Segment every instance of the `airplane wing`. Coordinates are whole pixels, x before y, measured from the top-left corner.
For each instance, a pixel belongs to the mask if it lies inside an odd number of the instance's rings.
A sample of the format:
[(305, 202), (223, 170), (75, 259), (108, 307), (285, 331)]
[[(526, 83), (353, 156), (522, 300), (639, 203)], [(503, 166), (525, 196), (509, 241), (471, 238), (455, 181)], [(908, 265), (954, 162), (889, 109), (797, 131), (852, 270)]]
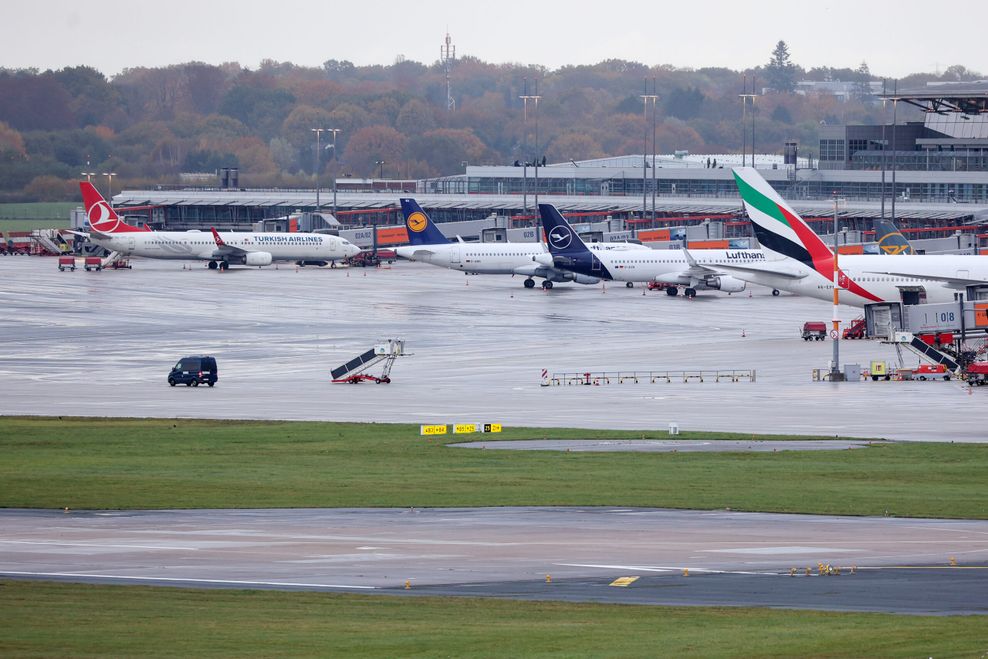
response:
[[(91, 233), (72, 230), (65, 230), (72, 234), (88, 238), (89, 238)], [(94, 231), (94, 233), (100, 233), (95, 231)]]
[(426, 257), (434, 255), (436, 252), (423, 246), (424, 247), (417, 248), (412, 252), (411, 256), (406, 258), (417, 259), (421, 257)]
[(950, 288), (961, 290), (965, 289), (969, 286), (979, 286), (984, 285), (988, 282), (982, 279), (975, 279), (933, 275), (925, 275), (912, 272), (908, 273), (889, 271), (862, 271), (871, 274), (876, 274), (939, 282)]

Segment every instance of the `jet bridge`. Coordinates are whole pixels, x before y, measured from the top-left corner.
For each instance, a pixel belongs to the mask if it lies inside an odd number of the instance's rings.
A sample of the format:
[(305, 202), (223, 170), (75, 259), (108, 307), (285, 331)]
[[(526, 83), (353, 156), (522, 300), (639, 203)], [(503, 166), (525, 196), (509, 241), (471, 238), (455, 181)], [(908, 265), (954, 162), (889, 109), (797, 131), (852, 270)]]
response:
[[(382, 384), (391, 383), (390, 373), (395, 360), (400, 356), (404, 356), (404, 339), (389, 339), (376, 345), (371, 349), (331, 371), (332, 383), (346, 383), (357, 384), (366, 381)], [(372, 375), (367, 372), (377, 365), (383, 365), (380, 375)]]

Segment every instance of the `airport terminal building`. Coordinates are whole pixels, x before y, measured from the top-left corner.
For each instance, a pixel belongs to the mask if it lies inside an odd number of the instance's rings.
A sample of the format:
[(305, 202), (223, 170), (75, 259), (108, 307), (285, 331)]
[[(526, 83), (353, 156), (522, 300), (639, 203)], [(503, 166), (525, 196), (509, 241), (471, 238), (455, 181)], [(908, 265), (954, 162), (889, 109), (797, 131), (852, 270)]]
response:
[[(438, 223), (471, 222), (482, 228), (502, 228), (508, 231), (532, 226), (537, 218), (536, 202), (552, 202), (575, 222), (584, 222), (610, 233), (628, 232), (635, 238), (642, 231), (706, 226), (703, 235), (725, 239), (751, 237), (730, 168), (753, 162), (767, 181), (822, 233), (832, 232), (835, 195), (842, 228), (866, 238), (876, 217), (892, 218), (910, 239), (954, 239), (960, 249), (988, 248), (988, 83), (936, 86), (882, 97), (893, 113), (901, 103), (919, 107), (925, 111), (925, 121), (874, 126), (822, 126), (817, 160), (800, 158), (797, 144), (786, 143), (784, 156), (723, 154), (634, 155), (566, 163), (495, 165), (467, 165), (463, 174), (416, 181), (338, 180), (334, 215), (344, 230), (400, 224), (399, 197), (413, 195)], [(335, 230), (311, 212), (333, 210), (332, 183), (318, 193), (314, 190), (252, 190), (232, 186), (124, 191), (114, 197), (115, 206), (129, 207), (128, 216), (159, 229), (250, 229), (262, 222), (278, 230)], [(470, 229), (463, 237), (480, 237), (483, 231)]]

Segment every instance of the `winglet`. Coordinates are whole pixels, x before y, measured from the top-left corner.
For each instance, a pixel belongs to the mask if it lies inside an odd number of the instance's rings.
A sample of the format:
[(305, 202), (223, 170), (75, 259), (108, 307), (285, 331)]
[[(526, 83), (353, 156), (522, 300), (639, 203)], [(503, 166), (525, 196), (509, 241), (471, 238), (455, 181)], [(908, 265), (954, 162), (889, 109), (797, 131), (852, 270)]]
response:
[(213, 236), (216, 243), (218, 247), (226, 247), (225, 243), (217, 231), (214, 227), (210, 227)]
[(682, 247), (682, 251), (686, 260), (690, 267), (697, 267), (698, 263), (686, 247)]

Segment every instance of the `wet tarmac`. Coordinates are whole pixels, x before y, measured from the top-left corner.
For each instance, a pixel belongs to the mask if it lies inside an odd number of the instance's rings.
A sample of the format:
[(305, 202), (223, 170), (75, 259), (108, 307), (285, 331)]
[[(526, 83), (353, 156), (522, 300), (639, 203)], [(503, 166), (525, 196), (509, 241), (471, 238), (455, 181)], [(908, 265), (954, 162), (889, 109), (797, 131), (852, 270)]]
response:
[[(987, 441), (985, 405), (988, 392), (955, 381), (814, 383), (812, 369), (828, 369), (831, 342), (803, 342), (798, 335), (804, 321), (829, 319), (830, 304), (755, 288), (740, 294), (703, 293), (694, 300), (619, 286), (558, 285), (550, 291), (523, 289), (521, 277), (466, 275), (421, 264), (399, 263), (383, 269), (238, 269), (223, 273), (172, 262), (135, 260), (133, 271), (59, 272), (51, 258), (0, 257), (0, 414), (339, 420), (418, 423), (495, 422), (507, 425), (665, 429), (674, 422), (680, 429), (970, 442)], [(755, 369), (757, 381), (624, 383), (595, 386), (540, 386), (542, 372), (720, 369)], [(390, 336), (404, 338), (410, 354), (395, 363), (391, 384), (331, 385), (329, 371)], [(169, 388), (164, 379), (179, 356), (215, 354), (221, 366), (216, 388)], [(893, 347), (870, 341), (842, 341), (841, 362), (868, 365), (870, 360), (897, 361)], [(845, 322), (859, 315), (859, 309), (840, 308)], [(907, 367), (919, 361), (906, 355)]]
[[(481, 509), (397, 509), (126, 511), (121, 512), (0, 510), (0, 577), (144, 585), (474, 596), (681, 605), (769, 606), (790, 608), (935, 614), (988, 614), (988, 521), (892, 519), (622, 508), (485, 508)], [(627, 588), (611, 584), (623, 576), (631, 579)]]

